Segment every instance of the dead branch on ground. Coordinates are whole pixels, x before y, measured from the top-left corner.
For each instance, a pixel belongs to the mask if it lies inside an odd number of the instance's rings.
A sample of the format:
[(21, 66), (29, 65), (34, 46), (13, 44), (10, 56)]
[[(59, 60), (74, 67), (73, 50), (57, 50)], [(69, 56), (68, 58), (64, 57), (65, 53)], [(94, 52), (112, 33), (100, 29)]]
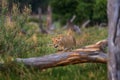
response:
[(107, 40), (103, 40), (101, 41), (100, 41), (93, 45), (86, 46), (83, 48), (77, 49), (70, 52), (61, 52), (53, 54), (47, 55), (41, 57), (27, 58), (16, 58), (16, 61), (17, 63), (21, 63), (21, 61), (24, 65), (29, 66), (35, 67), (40, 69), (53, 68), (51, 67), (63, 66), (72, 64), (87, 63), (106, 63), (107, 61), (107, 54), (104, 53), (100, 51), (101, 50), (97, 48), (100, 48), (102, 45), (107, 44)]

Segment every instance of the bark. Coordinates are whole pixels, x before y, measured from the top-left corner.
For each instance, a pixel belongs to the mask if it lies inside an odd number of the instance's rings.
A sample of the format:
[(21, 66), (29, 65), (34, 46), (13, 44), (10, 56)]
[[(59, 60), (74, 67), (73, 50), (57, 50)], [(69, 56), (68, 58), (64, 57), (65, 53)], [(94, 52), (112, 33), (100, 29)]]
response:
[(2, 0), (0, 0), (0, 17), (2, 13)]
[(119, 63), (120, 59), (120, 14), (119, 16), (120, 12), (120, 0), (108, 0), (108, 6), (107, 4), (108, 10), (107, 8), (108, 18), (109, 33), (108, 40), (108, 53), (109, 51), (108, 60), (108, 76), (109, 80), (120, 80), (120, 61)]
[(41, 8), (38, 9), (39, 17), (39, 24), (40, 32), (44, 34), (48, 34), (48, 31), (43, 28), (43, 26), (42, 15)]
[(66, 26), (63, 28), (68, 29), (70, 29), (76, 33), (79, 34), (81, 33), (80, 27), (74, 24), (73, 21), (74, 21), (76, 17), (77, 16), (73, 15), (72, 19), (68, 20)]
[(52, 68), (52, 67), (63, 66), (73, 64), (86, 63), (90, 63), (88, 62), (93, 63), (106, 63), (107, 61), (107, 54), (102, 53), (104, 52), (99, 52), (95, 51), (94, 53), (94, 51), (86, 52), (72, 51), (74, 52), (64, 52), (53, 54), (47, 55), (42, 57), (26, 58), (17, 58), (16, 61), (17, 63), (21, 63), (21, 62), (25, 65), (31, 67), (33, 67), (41, 69)]
[(8, 0), (8, 9), (9, 13), (8, 13), (11, 17), (13, 5), (13, 0)]
[(85, 28), (89, 25), (90, 21), (91, 20), (89, 20), (85, 21), (82, 25), (82, 28)]
[(76, 16), (77, 15), (73, 15), (73, 16), (70, 20), (70, 22), (73, 22), (75, 20)]
[(46, 20), (47, 24), (46, 22), (47, 28), (50, 32), (51, 31), (55, 29), (54, 25), (52, 23), (52, 10), (50, 5), (49, 4), (47, 11), (47, 19)]
[(100, 51), (105, 52), (104, 50), (106, 46), (107, 47), (108, 46), (108, 42), (105, 38), (105, 40), (98, 41), (97, 43), (90, 45), (84, 47), (79, 49), (73, 50), (76, 51), (83, 51), (87, 52), (92, 51), (97, 51), (102, 52)]

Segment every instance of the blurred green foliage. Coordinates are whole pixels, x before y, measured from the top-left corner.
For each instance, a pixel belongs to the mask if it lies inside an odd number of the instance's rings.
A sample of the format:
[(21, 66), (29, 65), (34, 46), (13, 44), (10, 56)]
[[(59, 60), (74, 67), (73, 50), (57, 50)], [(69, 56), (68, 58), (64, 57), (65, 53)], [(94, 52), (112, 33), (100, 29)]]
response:
[[(76, 23), (79, 24), (80, 24), (89, 19), (90, 21), (91, 19), (91, 23), (94, 24), (99, 24), (105, 22), (103, 23), (107, 23), (107, 10), (106, 12), (107, 6), (106, 8), (107, 4), (107, 0), (12, 0), (12, 1), (20, 5), (19, 6), (20, 11), (23, 11), (21, 10), (25, 7), (23, 6), (27, 6), (31, 5), (31, 6), (33, 13), (37, 13), (38, 11), (39, 6), (41, 9), (42, 7), (42, 12), (45, 13), (47, 12), (47, 8), (49, 4), (52, 6), (53, 16), (54, 20), (58, 20), (63, 24), (65, 24), (67, 20), (72, 18), (73, 15), (75, 15), (78, 17), (75, 20)], [(11, 0), (9, 0), (8, 0), (10, 4), (11, 4)]]
[(51, 4), (53, 11), (53, 15), (55, 20), (59, 20), (63, 23), (65, 23), (68, 19), (73, 18), (71, 17), (75, 14), (77, 17), (75, 22), (79, 24), (80, 24), (85, 21), (89, 19), (93, 22), (98, 24), (103, 22), (107, 22), (107, 17), (106, 8), (107, 0), (52, 0), (51, 3)]
[(69, 19), (76, 13), (75, 10), (77, 7), (76, 5), (78, 5), (78, 0), (59, 0), (61, 1), (57, 0), (52, 0), (51, 3), (52, 8), (53, 12), (53, 18), (54, 16), (55, 20), (57, 19), (61, 19), (62, 24), (63, 23), (67, 23), (65, 22)]
[(93, 9), (93, 21), (96, 22), (100, 23), (101, 22), (107, 22), (107, 0), (95, 0), (95, 3)]
[(38, 13), (38, 9), (39, 7), (42, 8), (42, 12), (45, 13), (46, 11), (46, 9), (48, 5), (50, 0), (14, 0), (12, 1), (18, 4), (19, 4), (19, 10), (20, 8), (21, 12), (24, 7), (25, 6), (29, 6), (29, 4), (32, 8), (33, 13)]
[(15, 3), (19, 4), (19, 8), (22, 13), (25, 6), (27, 6), (31, 5), (31, 10), (32, 8), (33, 13), (37, 13), (38, 11), (39, 6), (41, 9), (42, 7), (42, 12), (45, 13), (47, 12), (47, 8), (49, 4), (50, 5), (52, 6), (53, 16), (53, 17), (55, 21), (58, 20), (63, 24), (67, 23), (65, 22), (72, 18), (73, 15), (75, 15), (78, 17), (75, 20), (76, 23), (79, 24), (83, 23), (84, 22), (89, 19), (90, 21), (91, 19), (91, 23), (94, 24), (107, 23), (107, 13), (106, 8), (107, 10), (106, 4), (107, 6), (107, 0), (12, 0), (13, 1), (9, 0), (8, 0), (11, 5), (12, 3), (12, 2), (16, 2)]

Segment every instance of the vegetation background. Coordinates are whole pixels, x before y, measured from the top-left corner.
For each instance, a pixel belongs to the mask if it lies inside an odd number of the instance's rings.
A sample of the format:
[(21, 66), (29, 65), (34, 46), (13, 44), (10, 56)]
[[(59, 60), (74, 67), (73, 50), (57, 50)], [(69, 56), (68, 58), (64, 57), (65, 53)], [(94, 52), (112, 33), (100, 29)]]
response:
[[(51, 68), (41, 71), (38, 69), (32, 69), (34, 68), (29, 69), (23, 65), (17, 65), (17, 66), (11, 63), (10, 64), (11, 57), (17, 58), (18, 57), (22, 58), (35, 57), (41, 56), (54, 53), (56, 52), (56, 50), (53, 46), (49, 46), (49, 44), (52, 44), (51, 38), (53, 37), (59, 33), (63, 33), (63, 34), (67, 31), (62, 30), (61, 25), (64, 25), (68, 19), (70, 19), (74, 14), (77, 16), (74, 23), (80, 25), (85, 21), (89, 19), (90, 21), (91, 19), (91, 24), (89, 28), (85, 28), (85, 29), (81, 28), (82, 34), (80, 35), (75, 35), (77, 42), (78, 43), (76, 48), (82, 47), (86, 45), (92, 44), (98, 41), (107, 37), (107, 28), (99, 28), (95, 26), (101, 23), (107, 23), (106, 5), (107, 1), (105, 0), (0, 0), (0, 29), (0, 66), (0, 80), (106, 80), (107, 78), (107, 69), (105, 64), (92, 63), (88, 63), (73, 65), (62, 67)], [(42, 9), (42, 14), (44, 15), (43, 20), (44, 25), (45, 23), (46, 16), (47, 6), (51, 4), (53, 16), (53, 21), (56, 25), (56, 29), (54, 34), (43, 34), (39, 32), (39, 22), (38, 18), (32, 16), (39, 14), (38, 13), (38, 8), (41, 7)], [(28, 34), (22, 34), (20, 30), (26, 30), (24, 31)], [(2, 66), (1, 64), (3, 63), (6, 65)], [(11, 5), (12, 3), (12, 7), (11, 9)]]
[(51, 5), (52, 6), (53, 16), (54, 20), (58, 20), (62, 22), (63, 23), (65, 23), (67, 20), (68, 19), (72, 17), (74, 15), (78, 16), (77, 17), (75, 21), (78, 24), (80, 24), (86, 20), (90, 19), (92, 22), (92, 24), (99, 24), (103, 22), (106, 22), (107, 24), (107, 16), (106, 12), (107, 14), (106, 10), (107, 6), (106, 7), (107, 3), (107, 0), (59, 0), (61, 1), (57, 0), (8, 0), (9, 2), (9, 3), (13, 4), (11, 3), (15, 3), (19, 4), (19, 8), (22, 13), (22, 8), (23, 10), (24, 6), (31, 6), (32, 12), (34, 13), (38, 13), (38, 9), (39, 7), (42, 8), (42, 13), (44, 13), (45, 14), (47, 10), (46, 10), (48, 5)]

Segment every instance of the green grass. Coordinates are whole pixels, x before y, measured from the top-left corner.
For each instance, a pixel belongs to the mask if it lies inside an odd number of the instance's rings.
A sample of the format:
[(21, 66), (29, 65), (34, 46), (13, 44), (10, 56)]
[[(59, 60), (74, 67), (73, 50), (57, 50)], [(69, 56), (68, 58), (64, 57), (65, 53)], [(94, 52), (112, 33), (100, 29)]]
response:
[[(21, 65), (15, 66), (8, 66), (5, 70), (1, 70), (0, 75), (0, 80), (106, 80), (107, 78), (107, 71), (106, 64), (90, 63), (84, 63), (82, 64), (70, 65), (62, 67), (59, 67), (51, 68), (41, 71), (38, 69), (29, 69)], [(55, 36), (53, 34), (48, 35), (44, 35), (39, 33), (38, 35), (37, 33), (37, 46), (31, 49), (31, 46), (35, 45), (33, 44), (35, 43), (31, 41), (31, 43), (25, 41), (28, 39), (32, 36), (32, 34), (28, 35), (21, 36), (23, 37), (21, 38), (20, 39), (18, 35), (17, 38), (11, 38), (12, 34), (6, 34), (3, 36), (8, 36), (8, 39), (7, 37), (3, 37), (3, 42), (2, 49), (4, 49), (6, 47), (11, 47), (12, 45), (12, 50), (10, 49), (9, 51), (9, 49), (4, 52), (4, 55), (11, 55), (15, 57), (22, 57), (22, 58), (26, 57), (36, 57), (45, 55), (55, 53), (56, 51), (57, 50), (52, 47), (54, 46), (49, 46), (47, 45), (51, 44), (51, 38)], [(82, 29), (83, 33), (81, 35), (77, 35), (75, 36), (78, 42), (78, 47), (81, 47), (90, 44), (92, 44), (98, 41), (106, 38), (107, 36), (107, 29), (105, 28), (100, 29), (93, 27), (92, 28)], [(1, 37), (4, 35), (0, 35)], [(29, 29), (31, 29), (30, 27)], [(6, 56), (5, 58), (7, 58)], [(15, 53), (15, 56), (14, 55)]]
[[(57, 29), (54, 34), (44, 35), (38, 32), (39, 30), (38, 25), (30, 24), (29, 23), (29, 19), (27, 22), (27, 14), (25, 15), (26, 17), (25, 19), (23, 15), (22, 19), (19, 15), (15, 14), (18, 16), (12, 15), (14, 16), (13, 23), (9, 23), (8, 20), (7, 22), (4, 15), (0, 16), (0, 55), (1, 53), (0, 60), (1, 63), (3, 59), (5, 62), (5, 64), (2, 68), (2, 65), (0, 65), (0, 80), (106, 80), (107, 78), (107, 68), (106, 64), (91, 63), (87, 63), (72, 65), (56, 67), (47, 69), (42, 71), (38, 69), (28, 68), (22, 65), (23, 64), (12, 65), (12, 63), (9, 63), (10, 56), (17, 58), (17, 57), (24, 58), (35, 57), (52, 54), (56, 52), (56, 49), (52, 46), (49, 45), (52, 43), (51, 38), (55, 36), (59, 33), (63, 33), (60, 27), (56, 27)], [(75, 35), (75, 37), (77, 41), (77, 48), (83, 47), (83, 46), (95, 43), (100, 40), (107, 38), (107, 28), (103, 28), (99, 29), (95, 27), (93, 27), (89, 28), (80, 30), (82, 31), (82, 34), (80, 35)], [(25, 35), (20, 35), (20, 30), (23, 29), (28, 33)], [(35, 19), (30, 20), (33, 21), (37, 22), (37, 20)], [(59, 25), (59, 23), (56, 23), (56, 25)], [(35, 39), (34, 37), (35, 34)]]
[(83, 64), (71, 65), (63, 67), (58, 67), (49, 69), (42, 71), (36, 70), (32, 70), (25, 68), (26, 69), (20, 68), (18, 68), (20, 69), (16, 71), (12, 70), (7, 70), (3, 72), (1, 72), (0, 76), (0, 80), (106, 80), (107, 78), (107, 74), (106, 65), (104, 64), (93, 64), (89, 63), (91, 64)]

